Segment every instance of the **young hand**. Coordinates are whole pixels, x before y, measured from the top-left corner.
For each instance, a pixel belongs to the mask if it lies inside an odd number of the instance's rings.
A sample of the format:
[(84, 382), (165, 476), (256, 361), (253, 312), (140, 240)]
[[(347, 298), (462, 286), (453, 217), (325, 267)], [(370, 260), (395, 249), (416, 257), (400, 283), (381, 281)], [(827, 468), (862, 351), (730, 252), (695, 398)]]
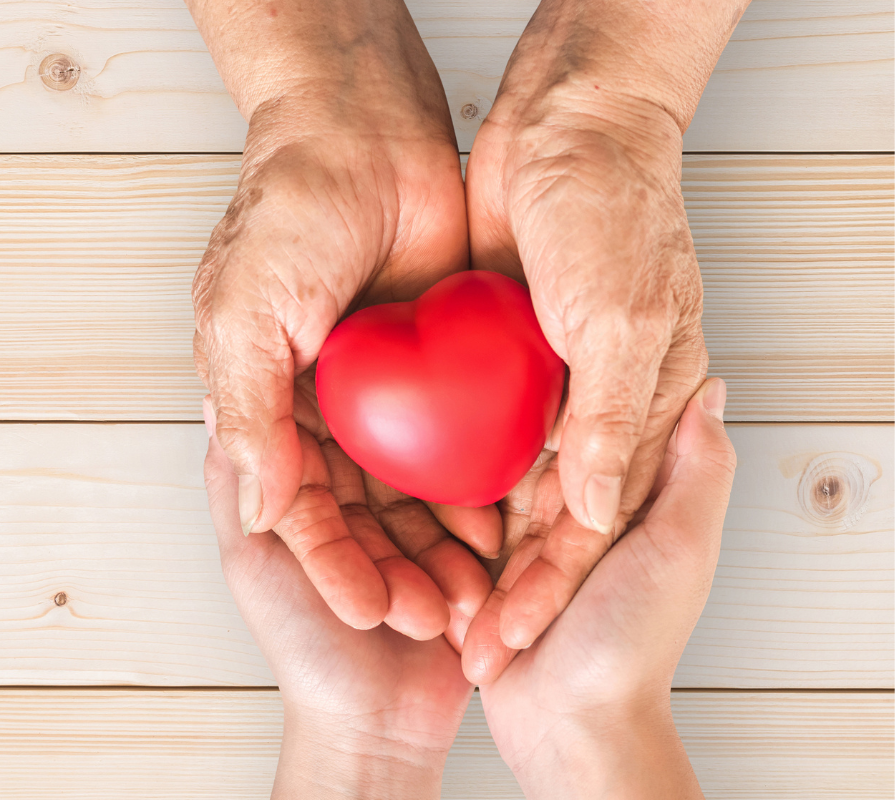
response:
[[(564, 612), (530, 648), (521, 652), (496, 681), (480, 688), (486, 716), (501, 755), (515, 773), (528, 798), (698, 798), (702, 796), (673, 725), (670, 708), (670, 686), (677, 663), (708, 596), (720, 546), (722, 527), (735, 467), (735, 456), (722, 424), (725, 387), (719, 378), (707, 381), (690, 402), (670, 442), (656, 482), (628, 532), (603, 557)], [(547, 469), (522, 501), (555, 503), (556, 471)], [(486, 607), (481, 617), (494, 618)]]
[[(285, 709), (284, 736), (273, 795), (274, 800), (317, 797), (425, 800), (439, 797), (443, 765), (473, 689), (461, 672), (459, 656), (442, 635), (428, 641), (415, 641), (384, 625), (364, 632), (347, 626), (333, 614), (283, 540), (271, 531), (243, 536), (238, 514), (238, 479), (216, 437), (214, 413), (207, 402), (205, 409), (210, 435), (205, 474), (210, 509), (219, 542), (223, 572), (241, 614), (270, 667), (280, 689)], [(364, 490), (360, 474), (331, 441), (320, 443), (303, 432), (304, 473), (318, 500), (312, 511), (293, 509), (293, 513), (317, 513), (332, 503), (359, 500), (347, 513), (370, 531), (376, 524), (363, 502)], [(427, 619), (437, 607), (437, 593), (421, 572), (405, 591), (393, 597), (397, 607), (389, 613)], [(366, 494), (382, 503), (388, 500), (374, 484)]]

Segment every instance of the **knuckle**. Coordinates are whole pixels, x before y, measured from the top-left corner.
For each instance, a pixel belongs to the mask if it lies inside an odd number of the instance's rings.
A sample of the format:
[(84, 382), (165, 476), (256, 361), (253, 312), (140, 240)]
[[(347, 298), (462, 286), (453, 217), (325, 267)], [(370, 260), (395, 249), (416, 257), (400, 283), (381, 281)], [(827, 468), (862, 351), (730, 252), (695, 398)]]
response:
[(240, 465), (247, 464), (255, 449), (252, 445), (252, 431), (247, 417), (224, 406), (217, 411), (216, 435), (219, 442), (233, 464)]
[(732, 444), (726, 434), (721, 442), (696, 454), (695, 457), (704, 471), (728, 482), (734, 474), (737, 464), (736, 454)]

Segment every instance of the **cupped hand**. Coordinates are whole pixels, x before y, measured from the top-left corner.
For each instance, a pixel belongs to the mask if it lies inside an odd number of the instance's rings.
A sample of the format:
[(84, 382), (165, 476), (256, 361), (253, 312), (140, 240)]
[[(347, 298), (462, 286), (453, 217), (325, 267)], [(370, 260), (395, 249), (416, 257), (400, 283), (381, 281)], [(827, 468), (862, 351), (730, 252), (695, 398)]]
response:
[[(622, 792), (623, 782), (605, 795), (594, 785), (565, 793), (562, 780), (575, 780), (575, 770), (584, 763), (602, 766), (606, 781), (622, 772), (649, 778), (650, 763), (639, 760), (636, 741), (649, 741), (647, 748), (658, 759), (664, 746), (681, 749), (670, 720), (669, 692), (675, 667), (707, 599), (720, 547), (722, 528), (735, 466), (735, 456), (721, 420), (725, 396), (724, 382), (711, 378), (691, 400), (667, 448), (657, 480), (629, 530), (600, 561), (564, 612), (530, 648), (520, 653), (497, 680), (480, 689), (487, 720), (500, 752), (525, 787), (527, 797), (676, 796), (672, 774), (655, 769), (656, 793)], [(538, 505), (539, 486), (514, 500)], [(555, 476), (546, 482), (547, 501), (555, 504)], [(685, 772), (680, 757), (667, 759)], [(544, 791), (527, 788), (555, 781)]]
[[(442, 636), (420, 643), (383, 625), (367, 632), (348, 627), (334, 615), (284, 541), (270, 530), (243, 537), (238, 512), (238, 479), (216, 437), (214, 411), (206, 403), (205, 412), (210, 435), (205, 474), (210, 510), (219, 543), (223, 573), (239, 610), (274, 675), (285, 706), (285, 732), (274, 797), (334, 797), (409, 798), (438, 797), (441, 770), (473, 689), (461, 672), (459, 655)], [(300, 431), (307, 499), (296, 501), (289, 514), (320, 517), (337, 512), (336, 502), (346, 517), (357, 519), (356, 535), (369, 537), (376, 524), (366, 503), (362, 475), (330, 439), (319, 443), (308, 432)], [(407, 612), (420, 619), (433, 611), (433, 589), (421, 574), (408, 581), (407, 591), (393, 597), (397, 613)], [(384, 508), (389, 502), (389, 491), (374, 483), (366, 491), (366, 496)], [(381, 551), (378, 556), (401, 567), (393, 552)]]
[[(503, 644), (519, 649), (531, 643), (563, 608), (642, 503), (654, 479), (671, 432), (689, 398), (704, 379), (707, 363), (700, 322), (702, 302), (701, 281), (680, 189), (681, 133), (673, 118), (655, 104), (607, 93), (596, 105), (591, 87), (579, 98), (572, 83), (525, 105), (511, 91), (499, 98), (475, 139), (466, 174), (472, 267), (497, 269), (527, 282), (539, 320), (549, 342), (571, 369), (557, 466), (566, 509), (551, 528), (539, 525), (536, 557), (527, 546), (510, 560), (507, 577), (491, 602), (501, 605), (499, 631)], [(481, 621), (470, 628), (471, 659), (489, 667), (466, 673), (479, 682), (493, 679), (506, 662), (491, 656), (501, 648), (496, 628)]]
[[(216, 228), (195, 278), (193, 294), (196, 316), (195, 354), (198, 372), (210, 390), (219, 439), (238, 475), (240, 520), (244, 533), (274, 530), (302, 562), (306, 574), (341, 619), (357, 628), (371, 628), (384, 619), (409, 635), (424, 637), (441, 633), (434, 616), (418, 620), (394, 610), (394, 592), (406, 597), (426, 581), (409, 561), (382, 559), (390, 550), (380, 528), (373, 535), (348, 507), (332, 504), (327, 486), (325, 518), (295, 516), (294, 505), (300, 493), (310, 503), (305, 452), (321, 431), (314, 412), (306, 432), (296, 427), (297, 379), (304, 381), (327, 335), (342, 315), (367, 304), (411, 299), (447, 275), (468, 267), (466, 209), (458, 155), (441, 82), (405, 11), (407, 31), (396, 49), (357, 45), (358, 54), (323, 59), (336, 74), (323, 74), (263, 103), (252, 113), (239, 186), (224, 219)], [(493, 506), (479, 512), (435, 507), (430, 510), (453, 532), (486, 553), (499, 549), (499, 518)], [(433, 525), (444, 534), (428, 509), (403, 498), (395, 498), (391, 524), (409, 526), (419, 517), (423, 529), (411, 536), (430, 547)], [(451, 585), (442, 566), (435, 579), (455, 608), (475, 611), (462, 587)], [(470, 554), (465, 586), (477, 566)]]

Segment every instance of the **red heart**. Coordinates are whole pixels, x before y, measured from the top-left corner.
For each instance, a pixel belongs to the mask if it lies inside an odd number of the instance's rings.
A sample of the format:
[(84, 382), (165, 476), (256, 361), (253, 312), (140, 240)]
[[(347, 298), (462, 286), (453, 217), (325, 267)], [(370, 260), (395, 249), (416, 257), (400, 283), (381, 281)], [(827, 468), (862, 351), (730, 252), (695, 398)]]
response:
[(499, 500), (521, 479), (540, 453), (558, 412), (564, 380), (564, 364), (549, 346), (539, 326), (528, 291), (515, 281), (495, 272), (467, 271), (445, 278), (414, 301), (369, 307), (350, 316), (333, 330), (320, 352), (316, 376), (319, 405), (331, 433), (349, 457), (380, 480), (405, 493), (427, 501), (466, 506), (482, 506)]

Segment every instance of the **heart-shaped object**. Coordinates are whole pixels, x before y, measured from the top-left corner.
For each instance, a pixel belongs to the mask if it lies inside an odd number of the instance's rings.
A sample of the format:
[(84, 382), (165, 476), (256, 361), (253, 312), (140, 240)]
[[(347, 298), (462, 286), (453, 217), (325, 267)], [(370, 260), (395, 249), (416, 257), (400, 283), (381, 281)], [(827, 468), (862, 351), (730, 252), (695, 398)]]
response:
[(517, 282), (496, 272), (467, 271), (444, 278), (415, 301), (374, 306), (352, 314), (332, 331), (319, 354), (316, 382), (319, 405), (332, 435), (349, 457), (371, 474), (404, 493), (432, 502), (475, 507), (494, 502), (508, 493), (534, 463), (556, 418), (562, 394), (565, 366), (547, 342), (539, 326), (528, 291)]

